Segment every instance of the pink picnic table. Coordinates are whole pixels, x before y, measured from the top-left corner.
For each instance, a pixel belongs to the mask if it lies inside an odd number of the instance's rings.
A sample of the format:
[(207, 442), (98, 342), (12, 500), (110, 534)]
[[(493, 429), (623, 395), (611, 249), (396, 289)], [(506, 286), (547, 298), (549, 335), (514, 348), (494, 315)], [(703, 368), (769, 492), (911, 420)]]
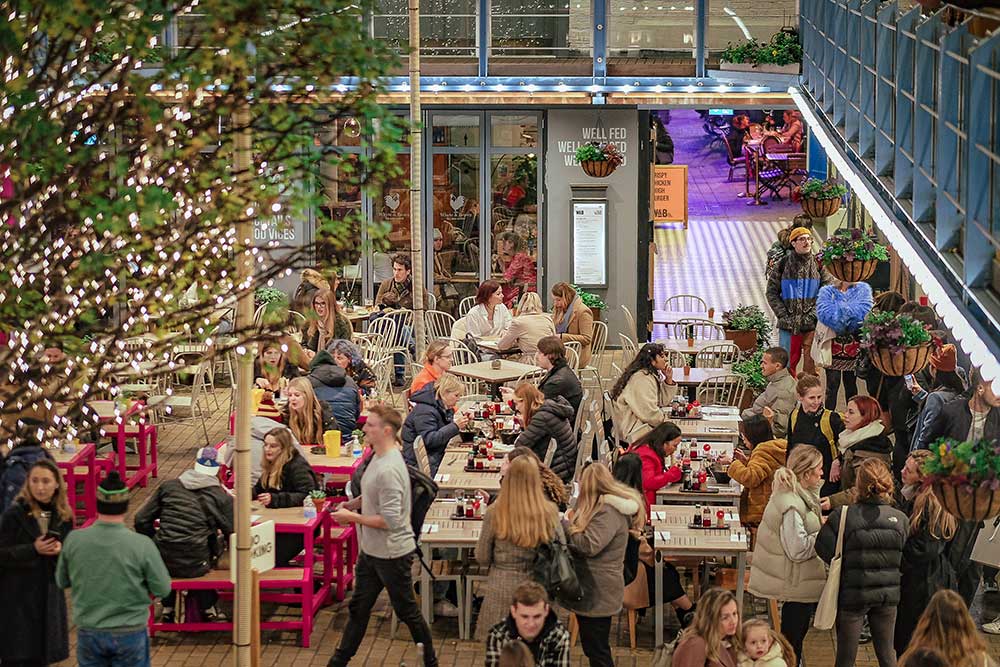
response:
[[(94, 401), (89, 404), (95, 411), (101, 422), (108, 425), (102, 428), (103, 433), (114, 439), (115, 445), (112, 462), (110, 468), (117, 469), (121, 478), (130, 489), (137, 485), (145, 487), (150, 476), (158, 477), (158, 434), (156, 425), (148, 421), (145, 405), (139, 401), (135, 402), (122, 414), (116, 415), (114, 401)], [(138, 465), (129, 466), (126, 459), (127, 453), (126, 442), (129, 437), (136, 441), (139, 460)]]
[[(98, 465), (96, 457), (96, 447), (92, 442), (78, 445), (76, 451), (72, 453), (68, 453), (60, 449), (50, 451), (55, 461), (62, 472), (65, 481), (67, 493), (67, 499), (76, 517), (83, 519), (82, 526), (86, 527), (95, 521), (97, 515), (96, 498), (96, 491), (98, 480)], [(77, 485), (82, 480), (84, 486), (82, 511), (77, 507), (78, 499)], [(86, 471), (82, 474), (78, 472), (81, 468)]]

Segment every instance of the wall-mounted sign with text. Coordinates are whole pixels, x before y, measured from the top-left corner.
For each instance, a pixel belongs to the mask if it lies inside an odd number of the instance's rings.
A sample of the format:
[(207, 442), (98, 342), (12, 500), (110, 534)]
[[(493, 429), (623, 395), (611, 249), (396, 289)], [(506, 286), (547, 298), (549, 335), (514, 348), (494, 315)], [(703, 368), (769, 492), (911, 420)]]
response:
[(654, 223), (673, 222), (682, 222), (687, 229), (688, 219), (688, 165), (653, 165), (651, 169), (651, 177), (650, 218)]

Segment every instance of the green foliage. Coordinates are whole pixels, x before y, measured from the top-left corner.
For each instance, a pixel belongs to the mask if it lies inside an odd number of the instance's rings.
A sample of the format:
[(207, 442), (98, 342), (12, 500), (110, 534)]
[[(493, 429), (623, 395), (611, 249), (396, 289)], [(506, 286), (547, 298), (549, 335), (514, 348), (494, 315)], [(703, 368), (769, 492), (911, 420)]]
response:
[(829, 236), (817, 256), (825, 266), (839, 260), (850, 261), (864, 261), (871, 260), (888, 261), (887, 247), (877, 243), (877, 239), (860, 228), (841, 228)]
[(889, 348), (893, 355), (902, 352), (904, 348), (923, 345), (931, 342), (932, 337), (928, 330), (928, 326), (905, 314), (897, 314), (892, 311), (876, 311), (872, 310), (865, 319), (861, 328), (862, 344), (865, 348), (880, 347)]
[(755, 66), (763, 64), (770, 64), (782, 66), (802, 62), (802, 49), (797, 33), (792, 31), (779, 31), (773, 35), (768, 43), (758, 42), (755, 38), (736, 44), (730, 43), (721, 55), (721, 60), (727, 62), (735, 64), (751, 64)]
[(257, 289), (254, 295), (254, 303), (256, 308), (262, 305), (267, 305), (269, 311), (271, 308), (272, 304), (288, 306), (288, 298), (286, 294), (280, 290), (270, 287), (262, 287)]
[(724, 327), (736, 331), (744, 331), (755, 330), (757, 334), (757, 346), (761, 348), (766, 347), (771, 339), (772, 327), (770, 320), (758, 305), (744, 305), (740, 304), (734, 310), (723, 312)]
[(761, 362), (763, 354), (763, 347), (761, 346), (750, 356), (732, 365), (732, 372), (744, 378), (748, 387), (757, 392), (763, 391), (767, 384), (767, 381), (763, 374), (761, 367)]
[(584, 291), (576, 285), (571, 285), (580, 297), (584, 305), (590, 308), (599, 309), (603, 310), (607, 309), (607, 305), (600, 296), (594, 293)]
[(977, 487), (994, 491), (1000, 489), (1000, 444), (986, 440), (976, 441), (960, 441), (942, 438), (930, 447), (931, 456), (923, 463), (922, 470), (926, 475), (925, 484), (941, 483), (959, 487)]
[(326, 499), (327, 495), (325, 491), (321, 489), (315, 489), (309, 492), (310, 497), (316, 500), (321, 500)]
[(816, 199), (820, 200), (837, 199), (844, 196), (847, 192), (847, 188), (843, 185), (831, 180), (824, 180), (813, 178), (809, 178), (800, 186), (796, 188), (795, 193), (798, 199)]
[(616, 168), (624, 162), (624, 157), (614, 143), (587, 142), (576, 149), (575, 156), (578, 162), (591, 161), (606, 161)]

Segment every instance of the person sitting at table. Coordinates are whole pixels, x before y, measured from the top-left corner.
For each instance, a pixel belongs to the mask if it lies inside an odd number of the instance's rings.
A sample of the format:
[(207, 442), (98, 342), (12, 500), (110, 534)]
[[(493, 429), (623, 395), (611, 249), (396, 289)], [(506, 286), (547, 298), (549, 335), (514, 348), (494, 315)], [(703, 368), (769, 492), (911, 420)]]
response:
[(743, 144), (748, 133), (750, 125), (750, 118), (746, 115), (741, 114), (733, 116), (731, 122), (731, 126), (726, 136), (726, 140), (729, 145), (730, 151), (732, 156), (737, 157), (741, 156), (743, 151)]
[(679, 466), (672, 464), (672, 456), (682, 439), (681, 429), (672, 422), (663, 422), (644, 435), (639, 440), (629, 451), (640, 457), (642, 464), (642, 489), (646, 502), (647, 522), (649, 518), (650, 509), (656, 502), (656, 495), (658, 491), (669, 484), (681, 482), (682, 472)]
[(803, 135), (803, 126), (800, 113), (796, 110), (786, 109), (783, 113), (784, 124), (782, 130), (776, 134), (783, 144), (789, 144), (793, 152), (800, 152)]
[(663, 345), (655, 343), (647, 343), (642, 346), (633, 360), (626, 368), (610, 392), (615, 423), (622, 446), (628, 448), (646, 432), (667, 420), (670, 415), (669, 404), (676, 392), (676, 385), (672, 378), (672, 370), (669, 366), (668, 355)]
[(264, 389), (272, 393), (277, 398), (287, 385), (289, 380), (299, 376), (299, 369), (293, 364), (289, 363), (286, 355), (282, 352), (280, 343), (276, 341), (267, 341), (261, 345), (259, 354), (254, 364), (254, 383), (256, 387)]
[(450, 374), (444, 374), (434, 383), (428, 384), (415, 394), (409, 396), (414, 408), (407, 416), (402, 429), (403, 447), (403, 456), (408, 466), (418, 467), (418, 463), (414, 449), (414, 442), (418, 436), (422, 437), (432, 476), (436, 474), (443, 458), (445, 449), (449, 441), (458, 435), (471, 421), (470, 416), (463, 413), (456, 415), (454, 408), (465, 392), (464, 384), (455, 376)]
[(577, 444), (572, 422), (573, 416), (573, 408), (564, 397), (546, 398), (539, 389), (529, 382), (522, 382), (514, 391), (514, 403), (524, 429), (516, 440), (514, 445), (527, 447), (533, 451), (541, 460), (545, 460), (551, 439), (556, 441), (556, 449), (549, 464), (553, 471), (565, 483), (571, 482), (575, 472), (577, 453)]
[(357, 427), (357, 422), (361, 412), (360, 392), (354, 381), (341, 366), (337, 365), (329, 351), (323, 350), (313, 360), (308, 377), (317, 399), (323, 404), (328, 405), (335, 424), (333, 428), (340, 430), (344, 438), (350, 438), (352, 433)]
[(410, 389), (410, 396), (414, 395), (428, 384), (434, 383), (452, 367), (453, 354), (448, 341), (440, 340), (435, 340), (428, 345), (425, 354), (423, 369), (414, 376)]
[(580, 407), (583, 396), (583, 391), (579, 378), (568, 365), (565, 354), (565, 348), (559, 336), (548, 336), (538, 340), (538, 348), (534, 358), (535, 364), (548, 372), (537, 386), (546, 398), (564, 397), (573, 408), (574, 418)]
[[(267, 433), (277, 428), (287, 428), (282, 423), (266, 417), (254, 416), (251, 420), (250, 454), (251, 460), (251, 485), (256, 483), (261, 475), (261, 464), (263, 456), (263, 440)], [(234, 475), (235, 471), (235, 435), (230, 435), (225, 446), (220, 451), (222, 462)], [(289, 431), (294, 447), (304, 456), (308, 451), (299, 442), (295, 436)]]
[(476, 339), (500, 337), (506, 333), (513, 319), (509, 310), (503, 302), (503, 293), (499, 283), (493, 280), (487, 280), (480, 285), (477, 291), (475, 299), (476, 303), (464, 317), (467, 333)]
[(327, 403), (318, 399), (309, 378), (299, 377), (290, 381), (286, 391), (287, 403), (282, 414), (283, 421), (291, 430), (296, 439), (306, 447), (323, 443), (323, 433), (328, 430), (338, 429), (338, 425)]
[(537, 267), (536, 262), (525, 250), (525, 241), (520, 235), (513, 231), (506, 231), (498, 235), (497, 267), (502, 274), (504, 281), (503, 286), (504, 304), (511, 308), (520, 295), (536, 291), (537, 277)]
[[(501, 461), (500, 472), (501, 480), (506, 473), (512, 461), (522, 456), (526, 456), (535, 461), (538, 466), (545, 495), (551, 501), (556, 504), (561, 512), (565, 512), (568, 507), (570, 499), (569, 488), (530, 448), (522, 446), (514, 446)], [(476, 493), (487, 498), (487, 502), (492, 502), (486, 492), (481, 490)]]
[(313, 312), (310, 316), (303, 338), (303, 346), (310, 358), (320, 351), (325, 349), (330, 342), (335, 339), (350, 340), (353, 333), (350, 321), (342, 313), (332, 291), (327, 289), (317, 291), (313, 298)]
[(559, 282), (551, 287), (551, 294), (553, 298), (553, 320), (557, 333), (563, 342), (576, 342), (580, 344), (579, 364), (580, 368), (586, 367), (590, 362), (593, 337), (593, 314), (590, 308), (583, 304), (582, 299), (571, 285), (565, 282)]
[[(374, 301), (374, 305), (379, 308), (404, 309), (413, 310), (413, 285), (411, 276), (412, 264), (409, 254), (399, 253), (392, 256), (392, 277), (381, 282)], [(426, 291), (424, 295), (425, 306), (429, 307), (429, 301)]]
[[(273, 430), (265, 435), (261, 465), (262, 475), (253, 486), (253, 496), (262, 506), (272, 509), (302, 507), (304, 501), (311, 491), (319, 488), (318, 478), (306, 459), (294, 446), (289, 429), (280, 428)], [(303, 535), (280, 533), (276, 536), (275, 567), (285, 567), (303, 549)]]
[(533, 363), (540, 339), (549, 336), (554, 336), (556, 332), (551, 316), (543, 310), (541, 300), (537, 292), (528, 292), (521, 299), (517, 313), (514, 317), (508, 330), (497, 343), (498, 349), (502, 352), (516, 349), (521, 351), (521, 362), (529, 364)]
[(545, 495), (537, 463), (529, 456), (520, 456), (511, 462), (501, 482), (500, 493), (496, 500), (485, 512), (475, 552), (477, 564), (491, 568), (483, 586), (484, 598), (477, 623), (476, 641), (484, 641), (491, 628), (505, 618), (513, 591), (523, 582), (530, 579), (538, 545), (558, 540), (565, 543), (565, 534), (560, 522), (558, 508)]
[(337, 365), (344, 369), (348, 377), (354, 381), (363, 396), (368, 396), (375, 390), (377, 381), (374, 373), (364, 360), (357, 346), (349, 341), (340, 339), (332, 342), (327, 348)]

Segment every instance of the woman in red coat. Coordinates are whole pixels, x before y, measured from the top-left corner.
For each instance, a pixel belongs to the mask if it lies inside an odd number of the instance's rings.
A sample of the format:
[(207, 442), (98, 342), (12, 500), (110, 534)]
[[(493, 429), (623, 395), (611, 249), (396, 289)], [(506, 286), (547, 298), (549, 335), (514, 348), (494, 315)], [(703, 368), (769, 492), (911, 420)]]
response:
[(677, 425), (671, 422), (663, 422), (647, 433), (630, 449), (642, 459), (642, 481), (646, 502), (647, 522), (651, 506), (656, 503), (656, 492), (668, 484), (679, 482), (683, 476), (679, 466), (667, 466), (667, 462), (681, 442), (681, 431)]

